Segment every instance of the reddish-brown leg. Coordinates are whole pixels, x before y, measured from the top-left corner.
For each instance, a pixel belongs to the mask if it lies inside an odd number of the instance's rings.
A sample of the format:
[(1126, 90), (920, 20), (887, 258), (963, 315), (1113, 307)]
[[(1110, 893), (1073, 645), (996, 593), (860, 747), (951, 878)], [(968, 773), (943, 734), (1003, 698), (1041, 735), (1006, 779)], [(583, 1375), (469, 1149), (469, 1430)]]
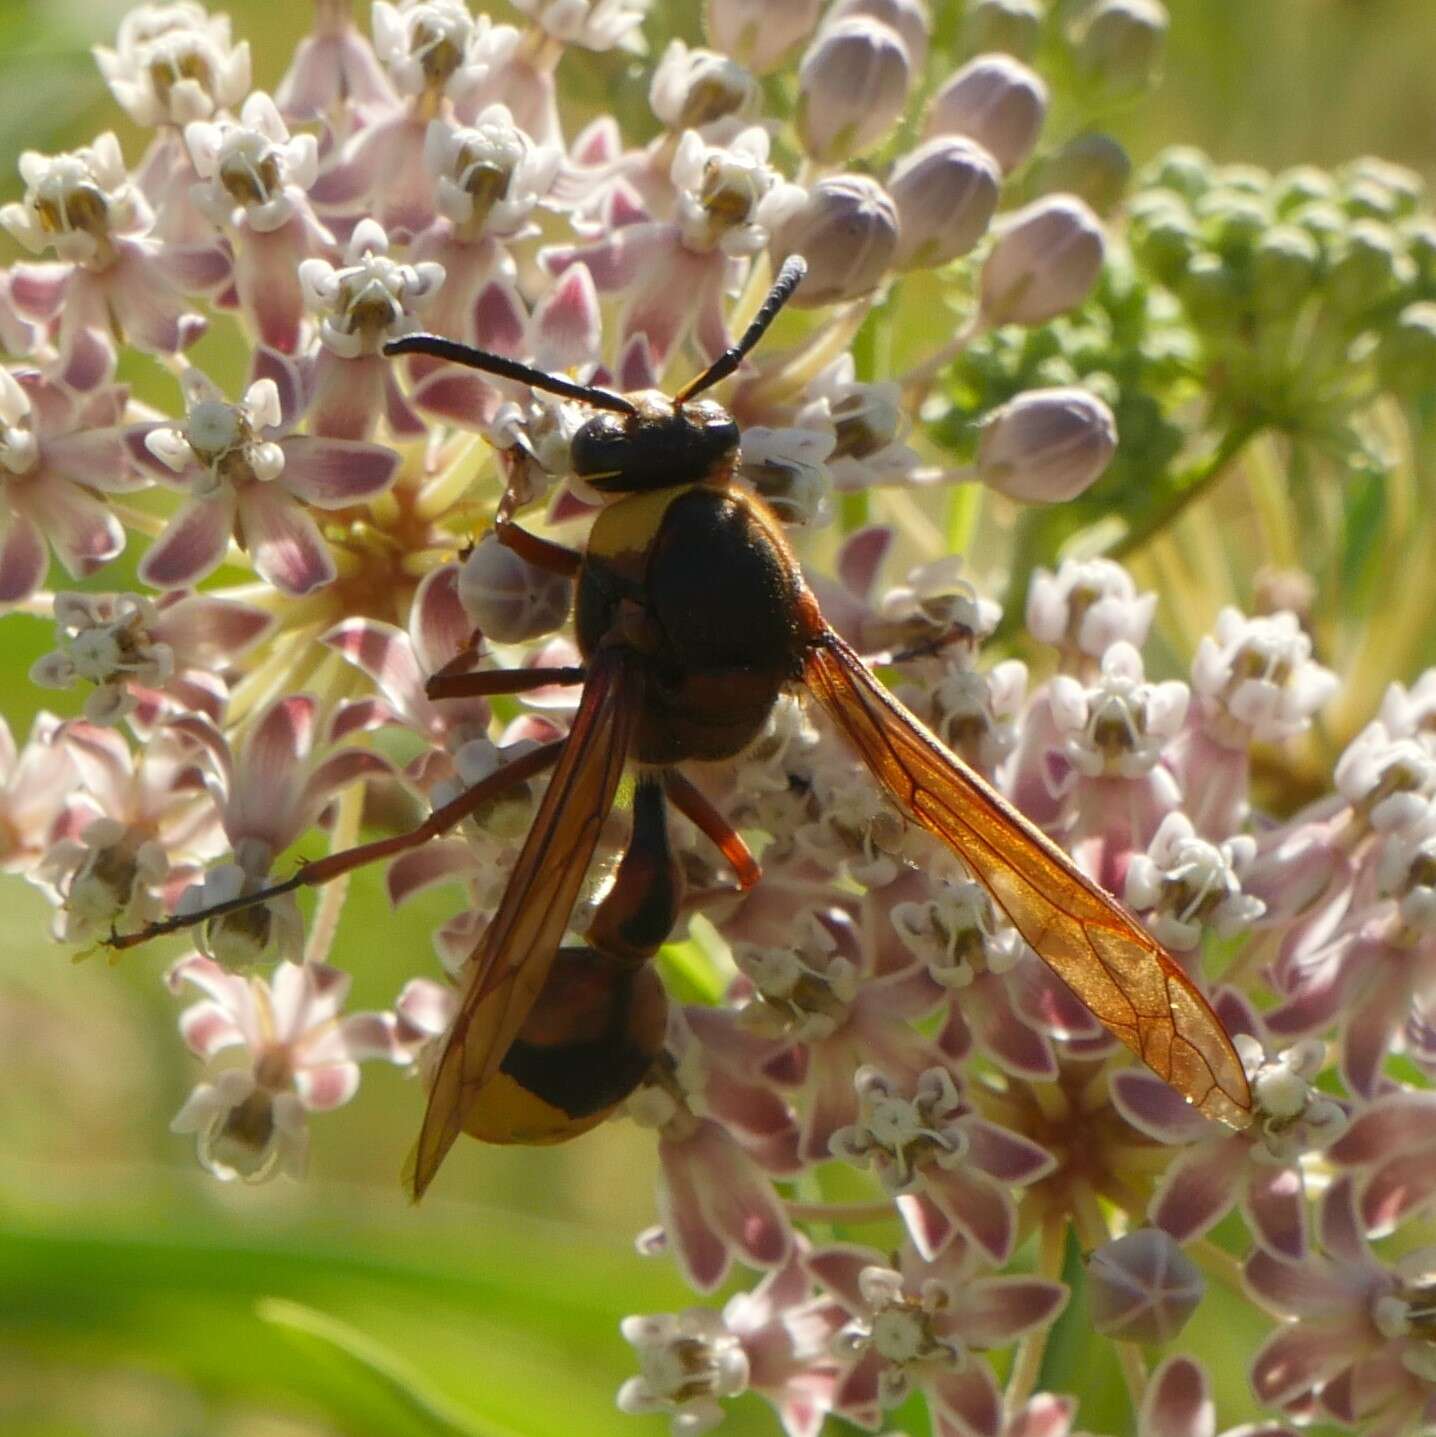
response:
[(581, 666), (485, 671), (449, 674), (439, 671), (426, 683), (426, 696), (431, 699), (437, 699), (515, 694), (551, 685), (572, 685), (584, 682), (585, 671)]
[(578, 551), (532, 534), (512, 520), (501, 515), (495, 523), (495, 534), (499, 542), (535, 567), (571, 578), (577, 576), (583, 560), (582, 554)]
[(560, 739), (531, 750), (478, 782), (450, 802), (433, 811), (426, 820), (411, 831), (332, 853), (301, 867), (292, 877), (259, 891), (190, 914), (180, 915), (152, 924), (130, 935), (112, 934), (108, 941), (110, 948), (125, 949), (230, 912), (236, 911), (305, 887), (318, 886), (376, 860), (401, 854), (451, 829), (465, 817), (509, 789), (544, 771), (557, 761), (566, 740)]
[(757, 860), (741, 836), (717, 810), (701, 791), (676, 770), (669, 770), (666, 775), (667, 794), (676, 808), (698, 827), (714, 844), (734, 871), (741, 890), (748, 891), (759, 881), (762, 872)]

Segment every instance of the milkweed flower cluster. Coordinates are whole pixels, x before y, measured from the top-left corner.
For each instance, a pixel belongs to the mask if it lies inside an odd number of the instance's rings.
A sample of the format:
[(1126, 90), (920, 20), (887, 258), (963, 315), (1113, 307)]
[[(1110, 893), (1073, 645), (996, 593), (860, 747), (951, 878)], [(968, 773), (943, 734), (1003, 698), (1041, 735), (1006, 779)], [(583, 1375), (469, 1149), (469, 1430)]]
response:
[[(367, 799), (431, 809), (568, 729), (575, 690), (552, 684), (507, 702), (429, 696), (434, 674), (573, 664), (569, 587), (486, 534), (501, 513), (578, 546), (597, 498), (568, 468), (581, 404), (421, 355), (389, 361), (384, 345), (421, 329), (608, 387), (670, 387), (719, 354), (751, 318), (784, 258), (804, 254), (810, 274), (776, 333), (721, 392), (744, 430), (738, 477), (780, 515), (830, 621), (938, 736), (1129, 905), (1212, 999), (1251, 1079), (1255, 1120), (1241, 1133), (1214, 1126), (1123, 1053), (956, 860), (906, 824), (840, 740), (790, 695), (749, 751), (694, 778), (734, 827), (762, 837), (763, 882), (743, 893), (691, 825), (675, 832), (687, 893), (675, 941), (706, 963), (716, 1001), (673, 1006), (665, 1051), (626, 1106), (655, 1139), (658, 1220), (639, 1245), (676, 1263), (697, 1295), (737, 1282), (726, 1304), (625, 1319), (639, 1368), (618, 1401), (691, 1434), (722, 1421), (724, 1399), (755, 1391), (794, 1437), (840, 1417), (877, 1432), (901, 1403), (922, 1403), (943, 1437), (1070, 1433), (1081, 1395), (1036, 1391), (1056, 1325), (1081, 1320), (1115, 1342), (1142, 1432), (1191, 1437), (1215, 1431), (1205, 1371), (1175, 1352), (1149, 1372), (1143, 1345), (1174, 1343), (1213, 1279), (1242, 1283), (1274, 1323), (1249, 1372), (1273, 1434), (1317, 1417), (1392, 1437), (1436, 1423), (1431, 1262), (1387, 1242), (1416, 1233), (1436, 1183), (1436, 670), (1380, 693), (1322, 660), (1300, 575), (1268, 575), (1191, 637), (1183, 672), (1152, 627), (1186, 617), (1102, 550), (1140, 555), (1263, 429), (1327, 438), (1374, 470), (1371, 406), (1392, 397), (1416, 418), (1414, 372), (1433, 373), (1436, 244), (1420, 188), (1390, 166), (1267, 177), (1175, 153), (1143, 175), (1128, 218), (1112, 214), (1127, 162), (1106, 136), (1047, 134), (1050, 84), (1030, 66), (1045, 21), (1020, 0), (971, 4), (957, 49), (936, 43), (922, 0), (707, 0), (702, 37), (633, 0), (515, 0), (516, 26), (448, 0), (374, 0), (366, 35), (343, 0), (317, 0), (314, 30), (270, 85), (224, 17), (182, 0), (135, 7), (96, 60), (117, 102), (152, 138), (128, 158), (111, 133), (66, 154), (26, 153), (0, 223), (22, 251), (0, 279), (0, 604), (55, 620), (55, 645), (31, 674), (83, 714), (39, 717), (22, 745), (0, 729), (2, 861), (52, 900), (57, 938), (89, 945), (171, 915), (205, 915), (166, 978), (203, 1074), (172, 1122), (221, 1180), (301, 1172), (311, 1117), (350, 1102), (371, 1059), (427, 1072), (542, 789), (535, 777), (386, 868), (395, 904), (442, 883), (464, 894), (389, 1012), (349, 1014), (334, 889), (307, 921), (290, 893), (241, 904), (285, 876), (284, 854), (319, 827), (336, 850), (356, 843)], [(1086, 102), (1132, 95), (1155, 77), (1167, 18), (1153, 0), (1100, 0), (1051, 34)], [(646, 107), (574, 114), (563, 78), (586, 67), (647, 75)], [(186, 357), (209, 326), (243, 352), (245, 382), (227, 390)], [(1192, 470), (1173, 463), (1194, 394), (1217, 456)], [(616, 817), (572, 923), (583, 931), (623, 843)], [(124, 350), (151, 364), (168, 402), (142, 404), (115, 375)], [(1351, 742), (1312, 777), (1317, 727), (1339, 710)], [(876, 373), (874, 353), (920, 338), (902, 374)], [(97, 588), (126, 553), (146, 593)], [(934, 535), (976, 540), (968, 569)]]

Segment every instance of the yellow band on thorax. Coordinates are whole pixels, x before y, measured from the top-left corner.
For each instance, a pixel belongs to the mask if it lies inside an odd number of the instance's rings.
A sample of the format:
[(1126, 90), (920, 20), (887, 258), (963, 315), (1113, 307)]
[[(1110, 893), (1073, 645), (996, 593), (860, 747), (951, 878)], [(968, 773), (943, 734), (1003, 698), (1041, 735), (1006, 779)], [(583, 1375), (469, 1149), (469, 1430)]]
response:
[(597, 516), (592, 526), (585, 553), (617, 568), (626, 568), (624, 561), (647, 555), (661, 526), (668, 507), (676, 499), (692, 490), (692, 482), (626, 495), (606, 505)]

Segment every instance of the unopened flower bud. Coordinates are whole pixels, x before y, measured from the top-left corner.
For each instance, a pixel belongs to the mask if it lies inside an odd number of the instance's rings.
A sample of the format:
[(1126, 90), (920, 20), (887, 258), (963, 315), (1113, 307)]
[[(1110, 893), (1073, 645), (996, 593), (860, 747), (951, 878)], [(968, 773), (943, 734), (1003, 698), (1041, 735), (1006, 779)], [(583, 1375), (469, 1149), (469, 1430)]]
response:
[(983, 317), (989, 325), (1018, 324), (1028, 326), (1044, 323), (1083, 302), (1095, 283), (1104, 260), (1105, 242), (1101, 224), (1090, 208), (1076, 197), (1063, 195), (1045, 198), (1015, 213), (1000, 233), (983, 266), (980, 282), (980, 304)]
[(905, 107), (913, 67), (906, 47), (897, 32), (876, 21), (858, 16), (824, 28), (804, 55), (799, 70), (800, 91), (796, 119), (800, 139), (811, 157), (823, 163), (841, 162), (872, 147), (889, 133)]
[(1184, 272), (1177, 277), (1175, 288), (1193, 324), (1199, 329), (1214, 333), (1220, 333), (1229, 330), (1240, 313), (1241, 287), (1238, 277), (1231, 266), (1221, 256), (1202, 251), (1193, 256)]
[(993, 412), (985, 422), (979, 442), (976, 461), (982, 482), (999, 493), (1027, 502), (1059, 502), (1069, 500), (1087, 489), (1105, 469), (1117, 447), (1116, 421), (1107, 405), (1086, 390), (1073, 388), (1027, 391)]
[(1429, 288), (1436, 277), (1436, 223), (1430, 216), (1415, 216), (1398, 226), (1398, 234), (1416, 268), (1418, 281)]
[(1172, 146), (1160, 153), (1142, 177), (1146, 185), (1171, 190), (1191, 201), (1199, 198), (1212, 185), (1213, 163), (1201, 150), (1191, 146)]
[(836, 0), (829, 11), (825, 23), (829, 25), (851, 17), (864, 16), (886, 25), (899, 35), (907, 49), (913, 72), (920, 75), (926, 63), (930, 30), (930, 18), (925, 0)]
[(939, 136), (927, 142), (900, 161), (890, 177), (888, 188), (902, 223), (893, 265), (899, 269), (936, 267), (968, 253), (987, 231), (998, 202), (1002, 172), (991, 155), (980, 146), (960, 136)]
[(1096, 1332), (1121, 1340), (1146, 1343), (1166, 1343), (1178, 1336), (1205, 1293), (1202, 1273), (1171, 1236), (1158, 1228), (1143, 1228), (1095, 1248), (1087, 1261), (1089, 1315)]
[(1335, 193), (1335, 184), (1326, 171), (1310, 165), (1299, 165), (1282, 172), (1275, 178), (1271, 190), (1271, 198), (1274, 210), (1279, 216), (1285, 216), (1308, 202), (1331, 200)]
[(1311, 291), (1318, 279), (1321, 260), (1319, 248), (1307, 232), (1295, 226), (1278, 225), (1269, 228), (1261, 235), (1252, 253), (1252, 294), (1258, 311), (1274, 317), (1290, 315)]
[(799, 209), (780, 226), (772, 238), (771, 251), (776, 265), (793, 253), (802, 255), (809, 263), (806, 279), (796, 292), (792, 304), (809, 307), (823, 306), (869, 293), (879, 284), (893, 261), (899, 234), (898, 212), (891, 198), (876, 181), (861, 175), (849, 174), (828, 177), (816, 183)]
[(1110, 93), (1128, 94), (1150, 88), (1154, 84), (1165, 45), (1169, 20), (1165, 8), (1155, 0), (1100, 0), (1083, 26), (1074, 52), (1081, 73)]
[(1158, 191), (1134, 198), (1129, 214), (1131, 243), (1142, 264), (1164, 284), (1174, 288), (1201, 247), (1201, 239), (1195, 222), (1186, 206), (1169, 194)]
[(788, 0), (776, 5), (770, 0), (707, 0), (704, 15), (704, 27), (709, 44), (731, 56), (756, 74), (767, 74), (779, 68), (788, 56), (812, 31), (817, 23), (821, 6), (820, 0)]
[(519, 643), (554, 631), (568, 615), (573, 590), (569, 579), (530, 564), (490, 533), (483, 536), (464, 561), (459, 571), (458, 594), (465, 611), (485, 637), (500, 643)]
[(1037, 50), (1041, 32), (1042, 12), (1036, 0), (976, 0), (969, 7), (963, 31), (963, 47), (967, 54), (1005, 53), (1027, 61)]
[(1436, 303), (1424, 301), (1406, 306), (1382, 335), (1377, 352), (1379, 370), (1385, 387), (1404, 397), (1415, 398), (1436, 389)]
[(1006, 54), (980, 55), (957, 71), (935, 95), (928, 109), (925, 134), (961, 134), (977, 141), (996, 158), (1005, 172), (1011, 172), (1026, 160), (1037, 143), (1048, 105), (1048, 90), (1038, 74)]
[(1100, 214), (1109, 213), (1121, 200), (1131, 176), (1131, 160), (1122, 145), (1112, 136), (1099, 132), (1086, 132), (1074, 137), (1043, 163), (1041, 171), (1041, 188), (1044, 193), (1064, 192), (1078, 195)]
[(1415, 267), (1407, 256), (1400, 252), (1394, 231), (1385, 224), (1371, 220), (1359, 220), (1350, 227), (1344, 244), (1334, 260), (1324, 286), (1326, 297), (1338, 312), (1350, 316), (1370, 312), (1389, 300), (1415, 279)]

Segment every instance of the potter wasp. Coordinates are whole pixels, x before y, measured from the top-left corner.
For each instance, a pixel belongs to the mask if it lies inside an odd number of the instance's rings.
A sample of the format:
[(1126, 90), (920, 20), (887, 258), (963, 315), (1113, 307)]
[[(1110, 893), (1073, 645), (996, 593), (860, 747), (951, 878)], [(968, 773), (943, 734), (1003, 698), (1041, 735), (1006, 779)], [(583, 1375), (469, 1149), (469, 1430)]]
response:
[[(531, 563), (574, 577), (580, 668), (436, 674), (430, 697), (520, 692), (558, 682), (583, 684), (569, 735), (520, 757), (439, 810), (418, 830), (323, 858), (281, 885), (235, 903), (250, 903), (402, 850), (449, 827), (505, 790), (552, 766), (552, 775), (496, 911), (473, 952), (458, 1012), (438, 1060), (409, 1177), (416, 1198), (425, 1191), (461, 1131), (491, 1142), (554, 1143), (600, 1123), (637, 1086), (663, 1048), (667, 1003), (651, 961), (677, 921), (683, 882), (668, 842), (667, 809), (675, 806), (715, 843), (744, 889), (758, 880), (758, 866), (742, 839), (680, 770), (686, 762), (733, 758), (757, 737), (783, 691), (804, 687), (907, 817), (949, 847), (980, 880), (1023, 937), (1111, 1032), (1204, 1114), (1238, 1127), (1250, 1122), (1251, 1098), (1242, 1065), (1218, 1017), (1194, 984), (1131, 915), (897, 701), (825, 620), (778, 522), (764, 503), (734, 482), (741, 437), (732, 415), (703, 392), (734, 372), (805, 275), (797, 257), (785, 263), (768, 298), (738, 343), (672, 397), (650, 391), (623, 395), (565, 379), (437, 336), (414, 334), (387, 345), (389, 355), (421, 354), (470, 366), (587, 404), (595, 411), (571, 440), (571, 469), (605, 499), (581, 553), (533, 536), (501, 513), (496, 537)], [(631, 838), (582, 945), (564, 946), (564, 936), (603, 828), (627, 773), (633, 774)]]

